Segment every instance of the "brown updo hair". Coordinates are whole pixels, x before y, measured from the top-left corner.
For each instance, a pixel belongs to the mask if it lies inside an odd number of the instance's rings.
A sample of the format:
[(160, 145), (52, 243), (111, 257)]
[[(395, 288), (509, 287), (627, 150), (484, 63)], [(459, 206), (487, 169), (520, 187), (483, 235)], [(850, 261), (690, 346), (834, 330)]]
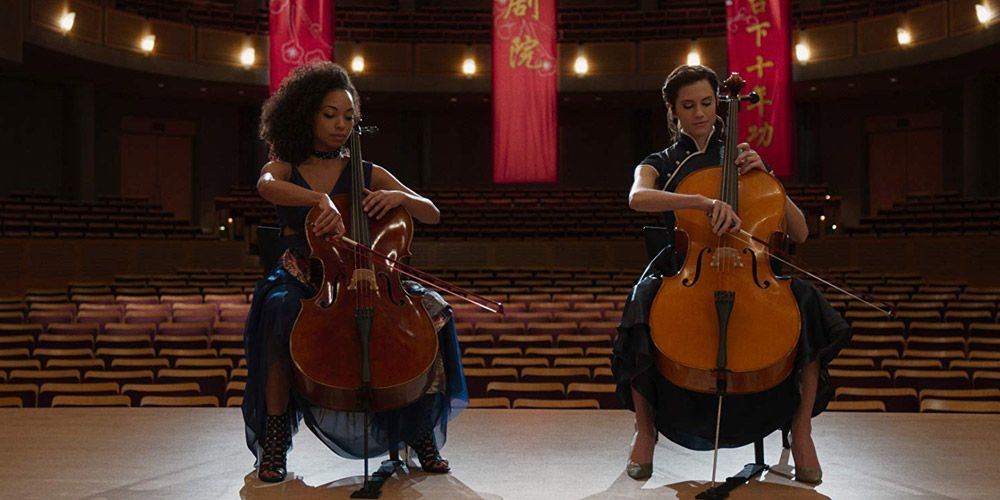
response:
[(667, 106), (668, 125), (671, 139), (675, 139), (679, 131), (677, 121), (673, 111), (679, 91), (683, 87), (705, 79), (712, 87), (714, 93), (718, 94), (719, 84), (718, 76), (711, 68), (701, 65), (681, 65), (674, 69), (667, 77), (661, 91), (663, 99)]

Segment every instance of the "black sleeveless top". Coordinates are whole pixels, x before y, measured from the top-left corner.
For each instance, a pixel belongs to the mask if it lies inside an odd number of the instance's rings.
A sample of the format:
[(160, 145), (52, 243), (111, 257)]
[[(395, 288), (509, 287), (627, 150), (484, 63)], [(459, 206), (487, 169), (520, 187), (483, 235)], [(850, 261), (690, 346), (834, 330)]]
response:
[[(304, 233), (305, 218), (312, 206), (280, 206), (276, 206), (279, 223), (283, 227), (290, 227), (300, 233)], [(329, 194), (332, 197), (338, 194), (350, 193), (352, 172), (348, 163)], [(307, 189), (313, 189), (300, 173), (297, 165), (292, 165), (292, 172), (288, 181)], [(367, 161), (362, 161), (362, 166), (364, 177), (364, 185), (370, 188), (373, 164)]]
[[(674, 192), (679, 184), (686, 176), (699, 169), (713, 166), (717, 166), (721, 164), (724, 143), (721, 136), (720, 127), (716, 126), (706, 144), (705, 148), (700, 150), (695, 140), (681, 131), (670, 146), (663, 150), (649, 155), (638, 164), (653, 166), (658, 174), (656, 184), (657, 188), (665, 191)], [(667, 232), (669, 244), (673, 246), (673, 230), (676, 225), (676, 219), (673, 211), (668, 211), (663, 213), (664, 226), (672, 230)]]

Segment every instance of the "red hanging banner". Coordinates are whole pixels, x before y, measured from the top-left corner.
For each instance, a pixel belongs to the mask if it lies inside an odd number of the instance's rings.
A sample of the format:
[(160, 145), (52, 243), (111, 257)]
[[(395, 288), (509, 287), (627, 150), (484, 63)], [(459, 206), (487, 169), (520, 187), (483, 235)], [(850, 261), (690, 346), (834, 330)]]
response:
[(795, 170), (793, 151), (794, 138), (791, 43), (790, 4), (789, 0), (727, 0), (728, 56), (730, 71), (738, 73), (748, 82), (744, 92), (756, 91), (761, 99), (757, 104), (745, 104), (739, 118), (741, 142), (748, 142), (780, 176), (791, 176)]
[(291, 70), (300, 65), (319, 60), (332, 60), (334, 33), (333, 17), (334, 13), (334, 0), (269, 0), (269, 57), (270, 89), (272, 94)]
[(558, 70), (556, 36), (556, 0), (493, 0), (492, 88), (493, 116), (493, 180), (497, 183), (536, 182), (555, 182), (557, 178), (557, 128), (556, 99)]

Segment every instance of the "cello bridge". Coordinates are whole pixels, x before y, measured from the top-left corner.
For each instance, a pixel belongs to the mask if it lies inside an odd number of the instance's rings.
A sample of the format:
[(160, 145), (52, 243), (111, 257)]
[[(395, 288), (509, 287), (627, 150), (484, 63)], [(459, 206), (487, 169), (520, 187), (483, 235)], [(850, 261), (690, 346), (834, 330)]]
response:
[(719, 269), (723, 267), (727, 269), (740, 268), (744, 266), (744, 264), (739, 252), (736, 248), (728, 247), (718, 247), (712, 257), (710, 264), (713, 268)]
[(377, 291), (378, 287), (375, 272), (371, 269), (356, 269), (352, 275), (351, 281), (348, 287), (349, 290), (357, 290), (361, 283), (366, 283), (369, 290)]

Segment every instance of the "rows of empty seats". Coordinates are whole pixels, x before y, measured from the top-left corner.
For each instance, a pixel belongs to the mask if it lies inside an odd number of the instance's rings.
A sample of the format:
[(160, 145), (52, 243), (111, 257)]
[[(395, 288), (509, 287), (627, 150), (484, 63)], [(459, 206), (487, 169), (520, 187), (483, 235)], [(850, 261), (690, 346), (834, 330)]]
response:
[[(143, 303), (83, 304), (67, 303), (30, 303), (26, 314), (23, 303), (0, 303), (0, 324), (33, 324), (53, 333), (96, 333), (104, 331), (113, 331), (128, 335), (142, 325), (152, 325), (158, 331), (175, 331), (179, 334), (192, 334), (218, 323), (234, 322), (241, 323), (245, 321), (249, 306), (244, 295), (218, 296), (218, 302), (191, 303), (185, 302)], [(163, 300), (174, 300), (167, 296), (163, 296)], [(215, 297), (209, 296), (211, 302)]]
[[(478, 283), (492, 283), (491, 296), (504, 301), (505, 315), (477, 312), (475, 306), (454, 304), (459, 337), (470, 395), (478, 407), (515, 408), (620, 408), (611, 373), (611, 348), (630, 279), (613, 273), (556, 273), (544, 271), (516, 280), (520, 287), (516, 293), (498, 294), (498, 290), (508, 289), (509, 272), (500, 271), (490, 279), (480, 279)], [(613, 293), (609, 282), (617, 285), (618, 293)], [(453, 279), (462, 279), (460, 272)], [(599, 292), (580, 292), (589, 289)]]
[[(238, 401), (243, 366), (242, 329), (250, 298), (245, 288), (233, 287), (237, 294), (212, 294), (210, 285), (224, 286), (252, 279), (258, 271), (186, 270), (175, 275), (120, 276), (110, 288), (133, 283), (155, 291), (170, 290), (179, 284), (199, 290), (185, 301), (164, 293), (145, 296), (145, 303), (131, 301), (144, 296), (114, 296), (111, 303), (82, 302), (79, 288), (68, 287), (58, 301), (47, 295), (23, 296), (1, 304), (6, 318), (21, 320), (0, 326), (0, 379), (3, 401), (24, 406), (55, 404), (57, 395), (80, 396), (75, 391), (104, 391), (96, 396), (128, 396), (130, 405), (142, 404), (145, 396), (160, 398), (163, 394), (139, 393), (130, 384), (159, 387), (179, 383), (198, 383), (197, 390), (171, 392), (168, 397), (195, 396), (221, 405)], [(473, 406), (504, 408), (620, 408), (611, 374), (611, 348), (626, 297), (635, 275), (633, 271), (515, 269), (439, 269), (433, 273), (505, 303), (505, 315), (491, 313), (455, 300), (453, 307)], [(892, 319), (831, 289), (824, 293), (854, 326), (855, 336), (831, 367), (831, 376), (837, 389), (834, 409), (882, 411), (987, 411), (1000, 401), (1000, 287), (977, 287), (954, 281), (929, 281), (912, 274), (880, 275), (841, 270), (830, 274), (897, 313)], [(105, 387), (89, 383), (118, 383), (116, 393)], [(78, 384), (75, 389), (53, 384)]]
[(926, 3), (918, 0), (826, 0), (818, 3), (809, 2), (807, 6), (803, 6), (801, 2), (792, 2), (792, 13), (793, 23), (801, 29), (827, 24), (842, 23), (856, 21), (865, 17), (880, 16), (908, 10)]
[(243, 345), (243, 321), (207, 323), (104, 323), (0, 324), (0, 397), (10, 406), (26, 407), (69, 406), (91, 404), (106, 406), (201, 406), (238, 405), (242, 396), (246, 375)]
[(889, 275), (846, 273), (839, 277), (853, 288), (866, 293), (883, 307), (896, 310), (892, 318), (833, 290), (825, 295), (841, 311), (852, 325), (854, 335), (850, 344), (831, 365), (830, 376), (836, 388), (834, 409), (861, 411), (947, 411), (1000, 412), (1000, 326), (997, 322), (997, 307), (1000, 303), (1000, 287), (971, 287), (960, 281), (927, 281), (916, 275)]
[[(647, 4), (632, 0), (619, 0), (612, 2), (560, 2), (557, 23), (560, 41), (687, 38), (724, 35), (726, 12), (724, 4), (695, 1), (660, 1), (652, 8), (641, 8)], [(336, 14), (337, 36), (349, 40), (489, 42), (491, 22), (490, 10), (481, 2), (464, 2), (427, 0), (416, 2), (413, 9), (401, 9), (398, 1), (369, 1), (338, 3)], [(148, 17), (169, 20), (198, 26), (263, 34), (268, 33), (268, 12), (266, 8), (242, 7), (231, 2), (215, 1), (117, 0), (114, 7)], [(824, 24), (850, 22), (864, 17), (901, 12), (919, 5), (920, 1), (858, 0), (836, 0), (806, 5), (793, 1), (791, 15), (797, 27), (802, 28)]]
[[(996, 322), (1000, 287), (977, 287), (950, 281), (928, 281), (911, 274), (883, 275), (844, 271), (833, 273), (839, 281), (866, 294), (885, 307), (898, 310), (893, 319), (830, 288), (826, 293), (832, 304), (843, 313), (857, 330), (853, 341), (836, 361), (831, 374), (841, 388), (834, 409), (850, 410), (883, 408), (885, 404), (870, 389), (913, 390), (913, 399), (904, 411), (986, 411), (1000, 403), (997, 384), (1000, 362), (1000, 327)], [(611, 384), (608, 356), (629, 281), (626, 273), (620, 278), (608, 277), (606, 282), (620, 280), (612, 293), (599, 289), (592, 297), (584, 294), (572, 298), (568, 286), (587, 278), (562, 276), (558, 280), (563, 288), (549, 284), (529, 290), (519, 287), (507, 297), (507, 314), (501, 318), (471, 310), (458, 313), (460, 337), (465, 350), (467, 366), (473, 369), (474, 377), (487, 377), (486, 381), (469, 382), (474, 394), (499, 407), (508, 407), (496, 390), (487, 393), (491, 376), (502, 376), (507, 383), (554, 384), (560, 375), (570, 378), (566, 369), (584, 367), (574, 372), (575, 380), (562, 380), (564, 397), (569, 398), (568, 383)], [(495, 273), (479, 272), (477, 283), (484, 292), (508, 291), (505, 283), (492, 281), (507, 276), (508, 270)], [(537, 390), (559, 400), (559, 390), (541, 385)], [(609, 387), (603, 387), (609, 397), (600, 403), (614, 407), (617, 403)], [(927, 405), (920, 405), (921, 391), (930, 391)], [(550, 374), (524, 373), (525, 369), (554, 371)], [(522, 276), (513, 281), (521, 285), (535, 277)], [(859, 388), (868, 399), (858, 402), (855, 390)], [(529, 389), (514, 396), (522, 400), (532, 395)], [(889, 411), (899, 411), (901, 406), (889, 404)], [(964, 369), (961, 375), (947, 372)], [(904, 369), (896, 376), (897, 365)]]
[(203, 233), (200, 227), (191, 225), (189, 221), (178, 219), (158, 205), (149, 203), (148, 198), (134, 197), (104, 196), (93, 202), (86, 202), (58, 199), (53, 195), (18, 193), (0, 199), (0, 237), (11, 238), (122, 238), (184, 239), (197, 238), (212, 239), (213, 235)]
[(114, 4), (115, 8), (151, 18), (168, 20), (197, 26), (251, 33), (268, 34), (268, 9), (254, 6), (249, 8), (238, 7), (232, 2), (207, 0), (203, 1), (193, 0), (117, 0)]
[(96, 348), (96, 353), (80, 348), (73, 353), (50, 350), (47, 354), (39, 353), (33, 357), (0, 357), (0, 401), (14, 407), (38, 407), (61, 406), (58, 398), (69, 396), (66, 407), (83, 403), (75, 399), (82, 397), (97, 397), (98, 406), (166, 406), (178, 403), (185, 406), (239, 406), (247, 377), (245, 365), (241, 363), (243, 350), (240, 342), (240, 348), (199, 349), (105, 348)]
[(0, 382), (0, 405), (11, 406), (239, 406), (246, 378), (243, 333), (253, 283), (260, 271), (191, 269), (171, 275), (120, 275), (111, 283), (71, 283), (65, 289), (30, 290), (22, 297), (0, 297)]
[(859, 225), (846, 227), (849, 235), (918, 235), (941, 234), (951, 235), (966, 234), (1000, 234), (1000, 197), (968, 198), (961, 197), (958, 192), (945, 192), (936, 194), (909, 194), (904, 201), (894, 203), (892, 208), (880, 209), (876, 216), (862, 217)]
[[(662, 219), (657, 215), (638, 212), (628, 209), (626, 194), (620, 190), (596, 189), (508, 189), (489, 190), (428, 190), (422, 193), (433, 200), (442, 212), (441, 224), (419, 227), (421, 238), (450, 239), (550, 238), (637, 238), (642, 225), (658, 225)], [(251, 228), (257, 225), (276, 225), (275, 210), (251, 188), (234, 186), (228, 195), (214, 199), (220, 220), (234, 220), (234, 235), (252, 234)], [(826, 185), (790, 185), (787, 191), (806, 214), (813, 235), (821, 235), (838, 217), (840, 197), (830, 195)]]

